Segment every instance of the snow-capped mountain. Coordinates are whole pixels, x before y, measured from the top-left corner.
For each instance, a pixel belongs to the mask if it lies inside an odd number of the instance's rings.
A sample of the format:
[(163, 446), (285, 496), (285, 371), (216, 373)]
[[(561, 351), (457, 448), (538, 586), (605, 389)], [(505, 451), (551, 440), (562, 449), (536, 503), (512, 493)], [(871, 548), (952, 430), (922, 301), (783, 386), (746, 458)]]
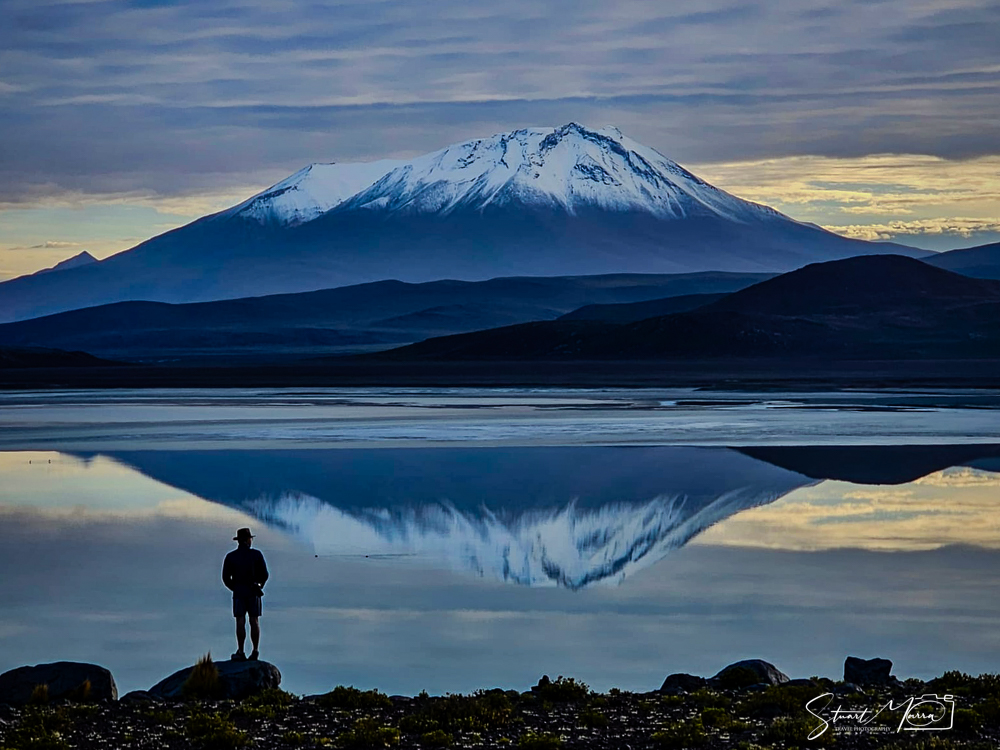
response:
[(232, 208), (157, 237), (102, 261), (52, 274), (24, 277), (0, 284), (0, 322), (128, 299), (187, 302), (312, 290), (387, 279), (417, 282), (449, 278), (480, 280), (501, 276), (545, 276), (620, 273), (675, 273), (701, 271), (782, 272), (813, 262), (886, 251), (925, 255), (923, 251), (847, 239), (735, 197), (709, 185), (658, 152), (610, 128), (594, 131), (572, 123), (558, 128), (530, 128), (461, 143), (406, 161), (381, 161), (358, 164), (314, 164)]

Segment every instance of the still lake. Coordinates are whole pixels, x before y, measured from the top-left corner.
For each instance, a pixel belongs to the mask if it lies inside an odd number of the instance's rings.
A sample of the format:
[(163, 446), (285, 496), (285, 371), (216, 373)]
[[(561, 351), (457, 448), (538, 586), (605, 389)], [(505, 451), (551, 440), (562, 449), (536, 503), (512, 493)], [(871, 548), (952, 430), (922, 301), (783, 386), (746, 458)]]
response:
[(739, 658), (764, 658), (792, 676), (841, 676), (846, 655), (891, 658), (896, 676), (929, 678), (951, 668), (978, 674), (1000, 669), (1000, 393), (939, 391), (820, 393), (735, 393), (682, 390), (374, 389), (232, 390), (209, 391), (78, 391), (0, 393), (0, 669), (56, 660), (91, 661), (111, 668), (122, 692), (144, 688), (207, 652), (224, 659), (235, 648), (229, 594), (220, 581), (221, 563), (237, 527), (251, 526), (272, 570), (263, 604), (261, 656), (281, 668), (284, 688), (297, 693), (323, 692), (341, 684), (402, 694), (460, 692), (495, 686), (527, 690), (542, 674), (575, 676), (596, 689), (652, 690), (672, 671), (709, 675)]

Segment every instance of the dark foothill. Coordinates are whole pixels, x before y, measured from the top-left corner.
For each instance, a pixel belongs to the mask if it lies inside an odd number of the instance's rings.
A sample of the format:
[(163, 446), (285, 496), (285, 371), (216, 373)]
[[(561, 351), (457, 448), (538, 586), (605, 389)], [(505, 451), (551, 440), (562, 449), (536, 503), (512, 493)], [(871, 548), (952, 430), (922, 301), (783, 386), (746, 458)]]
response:
[(790, 687), (812, 687), (817, 685), (816, 681), (809, 678), (796, 678), (788, 680), (789, 681), (783, 684)]
[(110, 671), (95, 664), (71, 662), (56, 662), (16, 668), (0, 675), (0, 702), (16, 706), (28, 704), (37, 685), (47, 685), (48, 700), (68, 700), (87, 701), (118, 700), (117, 686)]

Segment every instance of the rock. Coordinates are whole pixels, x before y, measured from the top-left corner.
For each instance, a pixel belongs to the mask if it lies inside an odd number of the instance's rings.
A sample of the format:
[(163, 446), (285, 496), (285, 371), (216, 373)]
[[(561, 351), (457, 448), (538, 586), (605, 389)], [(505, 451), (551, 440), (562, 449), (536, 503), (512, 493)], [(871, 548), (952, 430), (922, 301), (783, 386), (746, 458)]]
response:
[(856, 684), (850, 682), (846, 682), (840, 685), (835, 685), (831, 690), (836, 694), (846, 694), (857, 693), (862, 695), (866, 694), (864, 690)]
[[(220, 681), (219, 699), (240, 699), (259, 693), (268, 688), (276, 688), (280, 685), (281, 674), (275, 665), (263, 661), (217, 661), (212, 662), (218, 670)], [(149, 693), (160, 698), (174, 700), (183, 700), (183, 687), (194, 668), (193, 666), (178, 671), (158, 683), (149, 689)]]
[(893, 681), (891, 677), (892, 661), (887, 659), (877, 658), (867, 660), (851, 656), (848, 656), (845, 661), (844, 670), (844, 681), (859, 684), (889, 684)]
[(744, 669), (752, 672), (759, 682), (774, 685), (785, 684), (790, 678), (768, 662), (758, 659), (749, 659), (730, 664), (710, 679), (717, 682), (725, 682), (728, 677), (734, 677), (736, 670)]
[(685, 673), (675, 673), (666, 677), (660, 689), (660, 692), (670, 694), (679, 694), (683, 692), (689, 692), (697, 690), (703, 687), (707, 684), (707, 680), (702, 677)]
[[(107, 699), (116, 700), (118, 696), (116, 684), (110, 670), (93, 664), (70, 662), (57, 662), (16, 668), (0, 675), (0, 703), (7, 703), (13, 705), (23, 705), (28, 702), (36, 685), (44, 684), (48, 686), (49, 701), (62, 699), (97, 701)], [(84, 695), (84, 683), (89, 680), (90, 686), (89, 691)]]
[(120, 698), (120, 702), (161, 702), (163, 699), (145, 690), (135, 690), (126, 694)]

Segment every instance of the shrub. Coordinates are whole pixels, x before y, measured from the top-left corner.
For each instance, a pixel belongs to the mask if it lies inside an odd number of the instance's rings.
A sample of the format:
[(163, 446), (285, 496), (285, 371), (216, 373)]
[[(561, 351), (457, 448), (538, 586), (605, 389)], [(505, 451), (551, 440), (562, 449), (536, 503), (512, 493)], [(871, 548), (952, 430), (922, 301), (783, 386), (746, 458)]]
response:
[(590, 693), (589, 687), (584, 683), (578, 682), (573, 678), (565, 678), (560, 675), (555, 681), (551, 681), (547, 675), (543, 675), (536, 686), (532, 687), (532, 694), (545, 701), (558, 702), (572, 702), (587, 698)]
[(767, 742), (777, 742), (795, 745), (802, 743), (807, 743), (811, 746), (826, 746), (834, 743), (835, 739), (833, 731), (830, 727), (821, 735), (811, 740), (807, 739), (810, 733), (817, 728), (817, 720), (800, 717), (794, 718), (778, 718), (767, 727), (763, 734), (762, 739)]
[(293, 694), (278, 688), (267, 688), (259, 693), (251, 696), (244, 700), (244, 705), (248, 705), (258, 707), (263, 707), (268, 706), (276, 708), (287, 708), (296, 699)]
[(287, 745), (296, 746), (300, 746), (306, 744), (306, 736), (304, 733), (296, 731), (286, 731), (282, 737), (282, 743)]
[(211, 699), (218, 698), (222, 691), (222, 685), (217, 667), (212, 660), (210, 652), (198, 660), (181, 689), (182, 696), (189, 699)]
[(148, 709), (143, 715), (149, 720), (158, 724), (168, 724), (174, 722), (176, 718), (175, 711), (168, 709)]
[(563, 747), (563, 743), (561, 737), (557, 735), (548, 733), (543, 733), (537, 734), (533, 732), (528, 732), (519, 738), (517, 745), (522, 750), (557, 750)]
[(447, 731), (481, 732), (505, 726), (513, 720), (513, 705), (508, 696), (501, 690), (496, 689), (487, 691), (479, 691), (470, 696), (453, 695), (437, 698), (419, 699), (416, 711), (400, 720), (400, 728), (409, 733), (426, 733), (439, 729)]
[(682, 748), (699, 747), (707, 743), (707, 737), (700, 717), (695, 719), (678, 723), (652, 734), (651, 738), (660, 748)]
[(353, 750), (359, 750), (373, 748), (385, 748), (398, 745), (400, 740), (400, 733), (398, 729), (379, 724), (376, 720), (369, 717), (364, 717), (356, 721), (352, 729), (341, 734), (338, 738), (338, 743), (344, 747)]
[(447, 748), (451, 746), (453, 742), (452, 736), (443, 730), (439, 729), (424, 733), (421, 737), (421, 744), (433, 748)]
[(706, 688), (702, 688), (690, 694), (690, 699), (697, 705), (701, 707), (708, 707), (727, 708), (732, 704), (732, 700), (727, 696)]
[(353, 687), (338, 686), (333, 690), (319, 697), (318, 702), (322, 707), (352, 710), (362, 709), (369, 710), (381, 708), (391, 708), (392, 704), (387, 695), (376, 690), (362, 691)]
[(588, 728), (597, 729), (608, 727), (609, 722), (608, 718), (604, 713), (592, 708), (581, 713), (579, 717), (581, 723)]
[(187, 735), (190, 739), (206, 748), (213, 750), (230, 750), (248, 745), (249, 740), (247, 734), (237, 729), (234, 724), (218, 713), (205, 713), (196, 710), (190, 717), (187, 724)]
[(22, 717), (17, 727), (7, 736), (6, 741), (11, 743), (11, 749), (24, 750), (68, 750), (69, 745), (61, 735), (66, 727), (66, 721), (63, 714), (45, 709), (32, 709), (28, 708)]

